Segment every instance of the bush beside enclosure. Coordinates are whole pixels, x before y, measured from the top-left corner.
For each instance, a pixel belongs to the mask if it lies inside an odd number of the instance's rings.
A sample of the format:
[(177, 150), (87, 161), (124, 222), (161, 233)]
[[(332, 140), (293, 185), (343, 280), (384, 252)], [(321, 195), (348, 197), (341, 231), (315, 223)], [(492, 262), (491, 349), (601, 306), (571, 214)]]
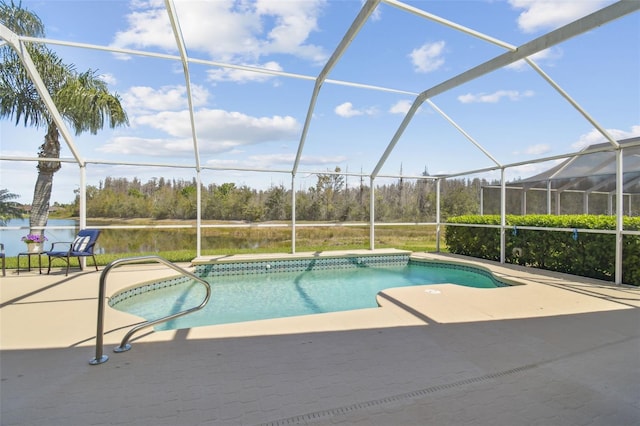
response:
[[(573, 215), (529, 215), (525, 216), (507, 215), (506, 223), (509, 228), (505, 235), (505, 262), (582, 276), (612, 281), (615, 273), (615, 234), (587, 233), (583, 230), (616, 230), (615, 216)], [(470, 224), (479, 226), (446, 226), (445, 239), (449, 252), (485, 259), (500, 261), (500, 229), (495, 227), (500, 225), (500, 215), (464, 215), (447, 219), (450, 224)], [(635, 285), (640, 285), (640, 235), (623, 235), (623, 283)], [(623, 217), (624, 230), (640, 230), (640, 217)], [(523, 227), (558, 228), (558, 230), (544, 230), (520, 229)]]

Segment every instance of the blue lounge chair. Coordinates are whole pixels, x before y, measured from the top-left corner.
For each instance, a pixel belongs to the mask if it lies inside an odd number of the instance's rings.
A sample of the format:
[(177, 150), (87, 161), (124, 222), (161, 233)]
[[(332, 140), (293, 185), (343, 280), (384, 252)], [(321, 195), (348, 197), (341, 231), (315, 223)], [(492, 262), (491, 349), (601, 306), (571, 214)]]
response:
[[(51, 250), (43, 253), (49, 256), (48, 269), (47, 274), (49, 274), (51, 269), (53, 259), (60, 259), (66, 262), (66, 275), (68, 275), (70, 264), (70, 258), (77, 257), (82, 271), (82, 264), (79, 259), (82, 257), (92, 257), (97, 272), (98, 268), (94, 252), (94, 248), (101, 230), (93, 229), (85, 229), (79, 231), (74, 241), (72, 242), (56, 242), (52, 243)], [(64, 251), (54, 249), (57, 244), (60, 245), (66, 244), (68, 248)]]

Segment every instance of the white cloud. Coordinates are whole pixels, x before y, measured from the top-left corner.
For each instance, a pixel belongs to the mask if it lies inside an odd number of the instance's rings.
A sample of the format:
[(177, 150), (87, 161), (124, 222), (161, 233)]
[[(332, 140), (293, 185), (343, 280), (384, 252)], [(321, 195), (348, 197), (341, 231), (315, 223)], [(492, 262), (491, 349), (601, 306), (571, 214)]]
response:
[[(210, 153), (230, 152), (238, 147), (276, 141), (283, 141), (287, 142), (297, 139), (300, 127), (295, 118), (288, 116), (254, 117), (242, 113), (211, 109), (200, 109), (195, 115), (198, 140), (201, 154)], [(146, 126), (166, 133), (169, 137), (151, 138), (125, 137), (117, 137), (97, 150), (108, 153), (151, 155), (157, 156), (188, 155), (193, 152), (193, 145), (188, 111), (184, 110), (175, 112), (165, 111), (154, 114), (142, 115), (135, 119), (137, 126)]]
[[(273, 167), (282, 167), (287, 168), (293, 165), (296, 156), (293, 154), (275, 154), (253, 155), (240, 159), (212, 159), (207, 161), (206, 164), (213, 167), (241, 168), (258, 168), (263, 169)], [(347, 156), (313, 156), (303, 155), (300, 160), (300, 163), (307, 166), (322, 166), (339, 164), (347, 160)]]
[(488, 94), (484, 93), (474, 94), (470, 93), (458, 96), (458, 100), (462, 103), (498, 103), (501, 99), (506, 98), (512, 101), (517, 101), (524, 98), (534, 96), (534, 92), (530, 90), (522, 92), (515, 90), (501, 90)]
[[(247, 71), (238, 69), (227, 68), (223, 69), (207, 70), (208, 80), (218, 82), (230, 81), (237, 82), (263, 82), (274, 78), (275, 76), (271, 74)], [(247, 65), (275, 71), (283, 71), (282, 67), (277, 62), (271, 61), (261, 65)]]
[(184, 154), (189, 152), (193, 152), (193, 143), (189, 140), (181, 140), (181, 141), (165, 139), (156, 139), (124, 136), (122, 137), (117, 137), (97, 149), (98, 151), (113, 154), (162, 156), (170, 153), (177, 154)]
[(406, 114), (409, 110), (413, 102), (409, 100), (400, 100), (390, 107), (389, 111), (390, 113), (395, 114)]
[[(269, 166), (276, 166), (280, 165), (291, 166), (295, 160), (295, 154), (266, 154), (264, 155), (254, 155), (249, 157), (249, 162), (253, 165), (258, 165), (262, 167)], [(338, 155), (334, 156), (313, 156), (303, 155), (300, 160), (300, 163), (307, 166), (318, 166), (335, 165), (346, 161), (347, 157)]]
[[(564, 55), (562, 49), (556, 46), (539, 52), (535, 54), (530, 56), (529, 58), (538, 64), (554, 65), (552, 64), (559, 59)], [(523, 59), (505, 66), (506, 69), (510, 69), (518, 71), (524, 70), (529, 68), (527, 64)]]
[[(214, 60), (241, 62), (253, 62), (264, 55), (275, 54), (291, 54), (319, 64), (328, 56), (322, 48), (306, 42), (311, 33), (318, 30), (317, 19), (326, 3), (324, 0), (282, 1), (259, 0), (238, 2), (227, 0), (218, 1), (184, 1), (176, 2), (176, 10), (186, 45), (190, 52), (205, 52)], [(176, 43), (163, 2), (155, 1), (137, 1), (132, 4), (132, 12), (127, 16), (128, 28), (117, 33), (112, 43), (114, 47), (143, 49), (154, 48), (172, 52), (176, 52)]]
[(549, 144), (541, 143), (539, 144), (531, 145), (526, 147), (522, 150), (514, 151), (512, 155), (519, 156), (524, 155), (529, 156), (540, 157), (545, 154), (552, 152), (552, 146)]
[[(606, 142), (607, 140), (597, 129), (593, 129), (588, 133), (580, 136), (578, 140), (571, 145), (572, 148), (576, 150), (580, 150), (590, 145)], [(633, 125), (629, 131), (614, 129), (607, 129), (607, 131), (611, 136), (617, 140), (620, 140), (640, 136), (640, 125)]]
[(112, 46), (123, 48), (142, 48), (152, 46), (158, 46), (168, 50), (176, 50), (175, 38), (172, 32), (168, 15), (161, 2), (157, 1), (138, 1), (131, 4), (133, 12), (126, 17), (130, 28), (116, 33)]
[[(230, 112), (218, 109), (201, 109), (195, 113), (195, 121), (198, 134), (206, 138), (209, 134), (216, 139), (227, 140), (236, 140), (243, 141), (243, 145), (263, 141), (289, 139), (296, 136), (299, 129), (299, 125), (295, 118), (288, 116), (254, 117), (238, 112)], [(179, 112), (162, 112), (152, 116), (148, 116), (140, 119), (146, 121), (151, 127), (162, 130), (174, 136), (183, 137), (191, 134), (187, 111)]]
[(301, 163), (308, 166), (315, 165), (335, 165), (343, 162), (347, 160), (346, 156), (339, 155), (333, 156), (315, 156), (303, 155), (301, 158)]
[(518, 25), (520, 29), (526, 33), (557, 28), (582, 17), (599, 9), (614, 1), (608, 0), (508, 0), (512, 7), (516, 9), (523, 9), (518, 18)]
[(274, 20), (275, 24), (268, 33), (266, 41), (262, 43), (261, 50), (267, 54), (276, 53), (290, 53), (319, 63), (326, 59), (326, 55), (321, 47), (305, 43), (311, 32), (318, 30), (317, 19), (326, 1), (322, 0), (286, 1), (258, 0), (256, 4), (256, 12), (261, 19), (263, 23), (268, 20)]
[(375, 115), (377, 112), (376, 108), (372, 107), (367, 109), (354, 109), (352, 102), (345, 102), (335, 107), (334, 112), (339, 116), (346, 118), (350, 118), (355, 116), (370, 115)]
[(232, 159), (221, 159), (217, 158), (215, 159), (211, 159), (206, 161), (206, 165), (212, 167), (221, 167), (232, 168), (236, 167), (238, 168), (242, 167), (239, 162), (238, 160)]
[[(514, 167), (508, 168), (506, 175), (507, 180), (512, 180), (526, 178), (542, 173), (559, 164), (564, 160), (562, 159), (541, 163), (535, 163), (525, 164)], [(500, 177), (496, 174), (495, 179)]]
[(527, 155), (532, 155), (539, 156), (543, 154), (545, 154), (551, 151), (552, 149), (550, 145), (548, 144), (538, 144), (527, 147), (523, 153)]
[(115, 85), (117, 84), (117, 80), (115, 76), (113, 74), (107, 73), (106, 73), (98, 75), (99, 79), (103, 81), (109, 85)]
[(355, 116), (363, 115), (363, 113), (353, 108), (353, 104), (350, 102), (345, 102), (345, 103), (338, 105), (334, 110), (336, 114), (342, 117), (349, 118)]
[[(126, 110), (130, 113), (152, 111), (178, 110), (186, 108), (188, 104), (186, 94), (186, 87), (178, 85), (169, 85), (156, 89), (145, 86), (134, 86), (121, 96)], [(195, 107), (206, 104), (209, 94), (207, 90), (201, 86), (197, 85), (192, 85), (192, 98)], [(132, 119), (132, 125), (137, 120)]]
[(263, 167), (267, 166), (282, 165), (292, 165), (295, 160), (296, 154), (266, 154), (264, 155), (253, 155), (248, 157), (248, 160), (253, 164), (259, 164)]
[(432, 43), (426, 43), (420, 47), (414, 50), (409, 54), (415, 71), (421, 73), (426, 73), (434, 71), (441, 67), (445, 61), (441, 56), (443, 53), (445, 46), (444, 40)]

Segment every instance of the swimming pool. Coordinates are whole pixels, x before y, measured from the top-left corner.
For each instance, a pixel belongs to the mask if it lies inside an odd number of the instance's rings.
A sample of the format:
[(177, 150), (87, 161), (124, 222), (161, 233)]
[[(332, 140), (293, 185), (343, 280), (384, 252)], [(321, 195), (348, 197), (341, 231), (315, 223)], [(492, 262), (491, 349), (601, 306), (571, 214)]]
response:
[[(478, 288), (492, 288), (508, 286), (483, 269), (449, 263), (417, 261), (404, 256), (374, 256), (357, 258), (317, 259), (231, 263), (202, 266), (196, 269), (196, 275), (206, 278), (211, 283), (212, 291), (211, 298), (205, 309), (156, 326), (156, 330), (178, 329), (191, 327), (352, 310), (377, 307), (376, 295), (386, 288), (445, 283), (449, 283)], [(109, 305), (116, 309), (137, 315), (147, 320), (153, 320), (198, 305), (205, 295), (203, 286), (186, 279), (177, 279), (148, 284), (118, 293), (110, 299)]]

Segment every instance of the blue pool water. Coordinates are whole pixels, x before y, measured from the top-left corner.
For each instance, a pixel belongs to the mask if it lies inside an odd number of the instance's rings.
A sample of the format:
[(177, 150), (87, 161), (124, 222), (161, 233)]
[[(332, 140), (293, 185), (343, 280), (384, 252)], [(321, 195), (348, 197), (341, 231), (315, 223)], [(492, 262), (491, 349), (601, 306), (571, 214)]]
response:
[[(450, 283), (479, 288), (494, 288), (503, 285), (487, 274), (476, 272), (466, 269), (431, 267), (425, 264), (409, 264), (402, 266), (388, 266), (294, 272), (283, 272), (255, 275), (218, 276), (209, 278), (212, 290), (210, 302), (202, 310), (157, 326), (157, 330), (188, 328), (199, 326), (322, 313), (377, 307), (376, 298), (377, 293), (387, 288), (442, 283)], [(202, 301), (205, 291), (202, 285), (194, 282), (188, 282), (150, 291), (124, 299), (115, 304), (114, 308), (137, 315), (148, 320), (160, 318), (197, 305)]]

